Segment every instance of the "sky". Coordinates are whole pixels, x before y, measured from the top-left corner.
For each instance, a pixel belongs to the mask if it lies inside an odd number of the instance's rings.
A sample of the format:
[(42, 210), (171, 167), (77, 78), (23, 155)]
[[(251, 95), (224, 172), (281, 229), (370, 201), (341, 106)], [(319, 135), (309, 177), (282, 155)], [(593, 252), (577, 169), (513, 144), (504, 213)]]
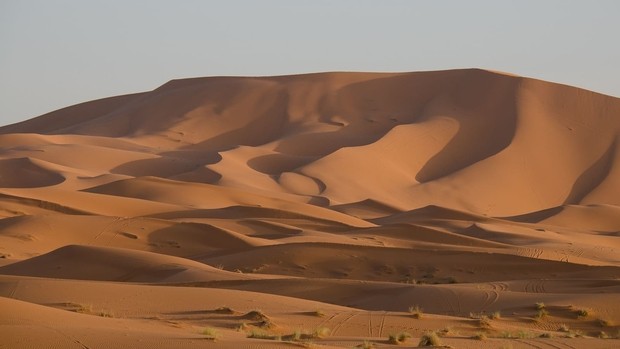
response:
[(394, 72), (436, 70), (474, 67), (501, 71), (581, 87), (620, 98), (620, 0), (485, 0), (451, 1), (375, 0), (246, 0), (174, 0), (0, 0), (0, 126), (21, 121), (67, 106), (104, 97), (151, 90), (172, 79), (207, 76), (257, 76), (329, 71), (385, 71)]

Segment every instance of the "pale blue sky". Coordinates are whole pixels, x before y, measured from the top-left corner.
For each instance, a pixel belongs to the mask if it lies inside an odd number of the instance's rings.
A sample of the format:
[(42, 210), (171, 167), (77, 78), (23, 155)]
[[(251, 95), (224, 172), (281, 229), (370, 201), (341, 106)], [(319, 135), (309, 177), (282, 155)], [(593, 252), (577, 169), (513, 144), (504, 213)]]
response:
[(475, 67), (498, 70), (577, 86), (620, 97), (620, 1), (521, 0), (451, 1), (278, 0), (167, 1), (161, 0), (0, 0), (0, 125), (27, 119), (68, 105), (109, 96), (151, 90), (173, 78), (221, 75), (274, 75), (326, 71), (415, 71)]

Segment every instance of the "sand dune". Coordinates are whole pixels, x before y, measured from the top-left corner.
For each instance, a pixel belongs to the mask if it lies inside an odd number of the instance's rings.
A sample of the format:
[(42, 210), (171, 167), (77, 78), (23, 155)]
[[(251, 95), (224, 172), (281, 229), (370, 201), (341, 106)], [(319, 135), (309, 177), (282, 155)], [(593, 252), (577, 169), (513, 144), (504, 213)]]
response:
[(216, 77), (174, 80), (148, 92), (90, 101), (0, 129), (0, 346), (15, 348), (46, 347), (106, 348), (179, 347), (267, 348), (297, 345), (344, 349), (358, 346), (393, 347), (387, 336), (407, 331), (414, 337), (399, 344), (413, 346), (429, 330), (438, 331), (442, 344), (460, 348), (614, 348), (620, 330), (620, 99), (576, 88), (487, 70), (461, 70), (407, 73), (327, 73), (270, 77)]

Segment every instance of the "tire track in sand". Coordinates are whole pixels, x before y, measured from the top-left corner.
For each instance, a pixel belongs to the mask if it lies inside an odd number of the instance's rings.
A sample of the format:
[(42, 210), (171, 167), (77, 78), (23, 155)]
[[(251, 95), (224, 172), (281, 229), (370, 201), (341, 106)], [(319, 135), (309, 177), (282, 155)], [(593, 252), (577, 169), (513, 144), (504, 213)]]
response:
[[(354, 312), (352, 312), (347, 315), (350, 315), (343, 320), (337, 323), (332, 332), (332, 335), (336, 335), (342, 326), (349, 321), (358, 314)], [(340, 313), (343, 314), (345, 313)]]

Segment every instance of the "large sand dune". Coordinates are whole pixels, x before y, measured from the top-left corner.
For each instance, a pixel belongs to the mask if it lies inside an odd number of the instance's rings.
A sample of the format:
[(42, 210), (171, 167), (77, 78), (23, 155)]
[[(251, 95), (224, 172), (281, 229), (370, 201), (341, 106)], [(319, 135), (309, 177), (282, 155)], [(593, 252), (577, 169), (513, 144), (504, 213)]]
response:
[[(292, 345), (349, 348), (364, 344), (368, 347), (415, 346), (427, 330), (439, 331), (442, 343), (457, 348), (611, 348), (619, 345), (620, 321), (620, 99), (572, 87), (484, 70), (469, 69), (418, 73), (329, 73), (272, 77), (220, 77), (173, 80), (152, 91), (82, 103), (0, 129), (0, 347), (135, 348), (167, 347), (284, 348)], [(401, 343), (390, 343), (388, 335), (406, 331), (414, 337)]]

